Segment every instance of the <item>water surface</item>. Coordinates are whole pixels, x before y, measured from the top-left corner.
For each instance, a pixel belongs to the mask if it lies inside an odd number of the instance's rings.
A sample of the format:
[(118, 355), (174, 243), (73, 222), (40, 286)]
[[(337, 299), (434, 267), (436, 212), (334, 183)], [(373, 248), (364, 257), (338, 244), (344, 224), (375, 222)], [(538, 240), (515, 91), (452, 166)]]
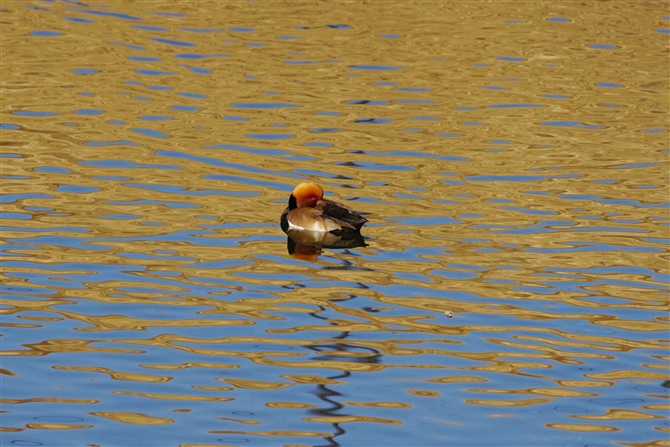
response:
[[(21, 1), (2, 4), (2, 261), (2, 445), (182, 445), (417, 445), (573, 445), (662, 446), (668, 436), (668, 99), (667, 40), (670, 18), (663, 3), (384, 3), (271, 3), (53, 2)], [(313, 256), (290, 256), (278, 219), (294, 186), (304, 180), (320, 182), (330, 197), (363, 212), (370, 222), (363, 230), (366, 246), (325, 250)]]

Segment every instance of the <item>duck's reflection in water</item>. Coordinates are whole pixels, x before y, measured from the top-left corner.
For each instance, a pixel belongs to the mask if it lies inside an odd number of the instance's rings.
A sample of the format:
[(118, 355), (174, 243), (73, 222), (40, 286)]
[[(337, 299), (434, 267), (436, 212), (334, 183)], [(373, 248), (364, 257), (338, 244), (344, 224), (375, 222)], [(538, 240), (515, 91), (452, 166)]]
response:
[[(350, 332), (345, 331), (327, 340), (320, 342), (307, 347), (315, 352), (315, 356), (310, 356), (310, 360), (335, 365), (341, 365), (341, 370), (324, 378), (335, 382), (331, 384), (318, 384), (312, 392), (324, 403), (321, 407), (307, 410), (314, 417), (307, 420), (330, 422), (333, 431), (331, 436), (325, 437), (323, 447), (330, 446), (340, 446), (336, 438), (347, 433), (345, 429), (338, 420), (342, 418), (357, 417), (349, 412), (341, 401), (346, 396), (337, 390), (337, 385), (347, 383), (341, 380), (352, 376), (352, 370), (373, 371), (377, 369), (374, 365), (381, 365), (383, 354), (375, 348), (359, 345), (354, 342), (347, 342)], [(353, 366), (357, 364), (364, 364), (370, 366), (361, 368), (355, 367), (350, 370), (344, 368), (345, 363)], [(320, 320), (327, 321), (328, 317), (316, 313), (309, 313), (313, 317)], [(350, 295), (338, 301), (345, 301), (356, 296)], [(320, 307), (321, 312), (325, 312), (326, 308)]]
[(337, 235), (332, 233), (317, 232), (297, 230), (287, 230), (287, 248), (288, 252), (293, 258), (305, 261), (315, 262), (322, 253), (322, 249), (348, 249), (367, 246), (362, 235), (358, 232)]

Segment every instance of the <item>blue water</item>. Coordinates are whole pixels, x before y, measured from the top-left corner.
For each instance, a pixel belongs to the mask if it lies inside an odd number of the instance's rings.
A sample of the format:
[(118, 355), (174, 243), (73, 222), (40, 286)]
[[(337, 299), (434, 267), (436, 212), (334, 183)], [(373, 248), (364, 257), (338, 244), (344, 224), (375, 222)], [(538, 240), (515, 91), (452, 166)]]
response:
[[(667, 73), (658, 61), (666, 55), (667, 14), (655, 5), (585, 4), (571, 10), (541, 7), (522, 10), (508, 3), (437, 5), (283, 4), (91, 4), (80, 2), (22, 2), (3, 6), (5, 113), (2, 125), (2, 365), (2, 445), (46, 446), (127, 445), (559, 446), (662, 445), (668, 433), (668, 322)], [(307, 180), (321, 183), (329, 197), (365, 214), (364, 245), (294, 253), (278, 220), (296, 183)]]

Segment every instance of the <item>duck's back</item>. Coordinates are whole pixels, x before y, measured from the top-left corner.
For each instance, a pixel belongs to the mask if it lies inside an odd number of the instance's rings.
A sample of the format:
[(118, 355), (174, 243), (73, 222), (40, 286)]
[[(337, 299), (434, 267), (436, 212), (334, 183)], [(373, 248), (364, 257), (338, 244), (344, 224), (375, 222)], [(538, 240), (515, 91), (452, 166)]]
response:
[(358, 231), (368, 220), (348, 206), (325, 199), (320, 199), (314, 208), (320, 209), (325, 216), (339, 222), (343, 231), (351, 230)]

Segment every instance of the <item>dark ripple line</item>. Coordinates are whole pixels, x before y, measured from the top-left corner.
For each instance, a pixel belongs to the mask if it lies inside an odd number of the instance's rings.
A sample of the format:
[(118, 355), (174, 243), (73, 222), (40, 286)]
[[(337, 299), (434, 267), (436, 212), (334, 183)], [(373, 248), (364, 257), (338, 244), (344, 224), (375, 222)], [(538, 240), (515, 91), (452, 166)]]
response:
[[(161, 150), (156, 152), (156, 155), (165, 157), (189, 160), (213, 166), (235, 169), (235, 170), (257, 174), (264, 174), (274, 176), (279, 176), (293, 178), (301, 178), (298, 176), (278, 171), (274, 171), (258, 168), (248, 165), (226, 162), (213, 158), (196, 156), (180, 152), (174, 151)], [(211, 178), (215, 177), (209, 176)]]
[(102, 16), (118, 18), (126, 20), (137, 21), (144, 21), (144, 19), (126, 14), (120, 13), (116, 13), (103, 11), (80, 9), (66, 8), (67, 11), (71, 11), (90, 14)]

